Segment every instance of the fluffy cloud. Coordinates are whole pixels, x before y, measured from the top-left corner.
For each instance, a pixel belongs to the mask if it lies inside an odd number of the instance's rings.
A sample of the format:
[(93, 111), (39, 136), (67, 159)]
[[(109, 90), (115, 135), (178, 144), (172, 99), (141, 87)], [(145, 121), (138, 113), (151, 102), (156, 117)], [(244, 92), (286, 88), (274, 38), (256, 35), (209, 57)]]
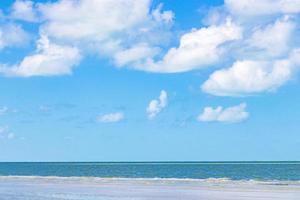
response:
[(68, 39), (82, 39), (99, 41), (111, 38), (111, 34), (123, 32), (135, 27), (144, 21), (147, 17), (149, 2), (148, 0), (128, 0), (130, 1), (118, 0), (114, 1), (108, 0), (81, 0), (77, 1), (61, 0), (51, 4), (41, 4), (40, 9), (44, 16), (47, 22), (43, 28), (46, 33), (57, 38)]
[(33, 7), (33, 2), (29, 0), (16, 0), (13, 5), (11, 9), (11, 12), (10, 17), (14, 19), (26, 21), (32, 22), (36, 22), (38, 19), (37, 20), (37, 15), (36, 11)]
[[(279, 56), (285, 53), (289, 50), (291, 45), (290, 42), (295, 31), (296, 25), (293, 21), (289, 20), (289, 16), (288, 18), (287, 16), (282, 19), (277, 20), (275, 23), (267, 25), (268, 26), (258, 29), (256, 29), (251, 36), (247, 41), (248, 46), (253, 48), (255, 54), (256, 54), (261, 55), (265, 57), (268, 56), (270, 57)], [(255, 56), (258, 57), (257, 55)]]
[(39, 10), (45, 21), (41, 29), (42, 32), (54, 38), (75, 43), (83, 47), (92, 49), (101, 55), (109, 54), (109, 56), (114, 57), (114, 54), (127, 48), (131, 48), (131, 44), (138, 44), (146, 41), (144, 35), (151, 34), (152, 38), (159, 37), (159, 35), (155, 35), (152, 31), (154, 29), (158, 31), (165, 24), (171, 23), (173, 19), (173, 13), (170, 11), (161, 11), (161, 6), (151, 12), (150, 8), (151, 2), (150, 0), (117, 0), (113, 1), (109, 0), (81, 0), (75, 1), (61, 0), (53, 3), (39, 4)]
[(148, 60), (144, 65), (137, 66), (138, 69), (155, 72), (166, 73), (183, 72), (208, 66), (219, 61), (220, 57), (222, 57), (225, 49), (220, 46), (227, 42), (240, 39), (242, 36), (242, 31), (240, 27), (233, 23), (232, 23), (231, 19), (227, 19), (226, 23), (222, 24), (218, 26), (213, 25), (208, 27), (201, 28), (197, 30), (193, 30), (190, 32), (185, 34), (181, 37), (179, 47), (169, 49), (168, 51), (161, 61), (156, 62), (152, 60)]
[(110, 113), (98, 116), (97, 119), (98, 122), (105, 123), (113, 123), (121, 121), (124, 119), (124, 114), (121, 112), (116, 112), (114, 113)]
[(252, 16), (256, 16), (269, 15), (286, 13), (289, 14), (296, 13), (300, 12), (300, 1), (298, 0), (225, 0), (225, 4), (226, 6), (230, 11), (233, 15)]
[(158, 99), (155, 99), (151, 101), (146, 109), (147, 114), (149, 119), (152, 119), (159, 113), (167, 106), (168, 100), (167, 92), (163, 90), (162, 90)]
[(38, 76), (44, 76), (57, 75), (68, 74), (72, 73), (72, 68), (78, 64), (81, 58), (78, 48), (73, 47), (58, 45), (50, 42), (46, 36), (42, 35), (38, 42), (37, 47), (36, 53), (28, 56), (23, 59), (20, 64), (12, 66), (6, 66), (4, 65), (0, 66), (0, 72), (8, 76), (19, 76), (23, 77)]
[(16, 47), (21, 46), (27, 43), (29, 39), (29, 37), (25, 30), (20, 26), (15, 24), (7, 23), (9, 24), (1, 25), (0, 26), (0, 50), (7, 47)]
[(15, 137), (14, 133), (10, 132), (8, 128), (9, 127), (0, 127), (0, 139), (13, 139)]
[(225, 108), (219, 106), (216, 108), (209, 107), (205, 107), (203, 113), (200, 114), (197, 119), (198, 121), (207, 122), (211, 122), (215, 121), (220, 122), (227, 122), (231, 123), (240, 122), (248, 118), (249, 114), (246, 110), (247, 105), (244, 103), (241, 104), (236, 106)]
[[(5, 75), (26, 77), (31, 76), (44, 76), (70, 74), (75, 66), (79, 63), (81, 56), (78, 49), (82, 55), (95, 54), (108, 58), (118, 67), (126, 67), (144, 71), (160, 73), (171, 73), (184, 72), (203, 68), (209, 66), (219, 65), (223, 62), (230, 63), (234, 69), (239, 67), (239, 73), (246, 70), (246, 76), (265, 74), (264, 78), (275, 79), (276, 84), (264, 83), (262, 89), (255, 89), (254, 93), (275, 89), (284, 83), (290, 78), (291, 74), (283, 74), (282, 77), (274, 76), (273, 68), (279, 62), (283, 62), (292, 49), (296, 48), (300, 41), (297, 37), (298, 20), (299, 16), (295, 15), (300, 9), (298, 0), (225, 0), (225, 7), (216, 9), (207, 26), (193, 29), (180, 37), (179, 45), (166, 49), (170, 35), (170, 28), (173, 24), (174, 16), (173, 11), (164, 11), (161, 4), (154, 8), (151, 0), (61, 0), (44, 3), (35, 3), (29, 0), (16, 0), (11, 9), (11, 18), (35, 22), (39, 15), (39, 33), (47, 39), (40, 38), (36, 52), (27, 56), (18, 64), (12, 66), (0, 65), (0, 72)], [(14, 24), (15, 30), (9, 31), (0, 27), (0, 49), (9, 46), (16, 45), (23, 40), (21, 27)], [(241, 84), (239, 93), (252, 93), (241, 89), (246, 87)], [(284, 71), (293, 73), (289, 65)], [(211, 78), (220, 73), (223, 69), (212, 74)], [(259, 20), (250, 16), (264, 16)], [(241, 20), (241, 15), (248, 16), (246, 20)], [(252, 65), (254, 69), (250, 67), (240, 67)]]
[[(44, 76), (70, 74), (74, 65), (78, 63), (80, 59), (78, 48), (84, 54), (96, 54), (113, 60), (116, 65), (120, 67), (129, 65), (133, 63), (143, 63), (159, 53), (160, 49), (157, 45), (165, 42), (170, 36), (168, 30), (173, 21), (174, 15), (172, 11), (162, 11), (162, 3), (155, 8), (151, 9), (151, 0), (117, 0), (113, 1), (109, 0), (59, 0), (54, 2), (42, 3), (34, 3), (28, 0), (18, 0), (12, 5), (10, 17), (13, 19), (23, 20), (32, 22), (41, 21), (39, 32), (47, 38), (50, 38), (52, 42), (41, 39), (37, 42), (40, 44), (35, 54), (25, 57), (20, 64), (13, 66), (6, 66), (2, 64), (1, 68), (1, 72), (7, 75), (20, 76), (26, 77), (31, 76)], [(2, 34), (0, 27), (0, 48), (16, 43), (24, 40), (14, 36), (22, 36), (19, 30), (7, 31)]]
[(295, 49), (287, 59), (283, 59), (271, 61), (265, 61), (249, 60), (237, 61), (228, 69), (222, 69), (217, 71), (212, 74), (209, 78), (202, 86), (202, 90), (206, 92), (214, 95), (223, 96), (237, 96), (253, 94), (261, 92), (269, 91), (273, 91), (284, 84), (290, 79), (292, 75), (297, 69), (300, 63), (300, 49)]
[[(248, 0), (242, 1), (230, 0), (226, 0), (224, 5), (229, 9), (234, 20), (244, 28), (244, 38), (233, 45), (228, 55), (232, 56), (231, 67), (220, 69), (212, 73), (209, 78), (201, 87), (204, 92), (214, 95), (221, 96), (240, 96), (256, 94), (271, 91), (275, 91), (289, 81), (298, 71), (299, 61), (297, 58), (299, 55), (299, 38), (297, 37), (299, 24), (298, 23), (299, 18), (295, 15), (286, 15), (289, 13), (297, 13), (300, 3), (292, 0), (288, 1), (280, 0), (268, 1), (270, 0)], [(264, 16), (261, 21), (256, 18), (251, 18), (251, 16)], [(248, 16), (246, 20), (241, 20), (238, 15)], [(277, 14), (273, 16), (267, 16), (265, 15)]]

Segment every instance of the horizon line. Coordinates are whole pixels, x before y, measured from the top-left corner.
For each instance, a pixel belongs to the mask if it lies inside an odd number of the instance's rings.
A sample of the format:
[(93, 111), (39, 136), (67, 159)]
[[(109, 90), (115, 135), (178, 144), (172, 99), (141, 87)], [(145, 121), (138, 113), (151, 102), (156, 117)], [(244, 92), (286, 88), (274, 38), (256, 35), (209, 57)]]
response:
[(0, 161), (0, 163), (275, 163), (279, 162), (281, 163), (296, 162), (300, 162), (300, 160), (248, 160), (246, 161), (236, 160), (234, 161)]

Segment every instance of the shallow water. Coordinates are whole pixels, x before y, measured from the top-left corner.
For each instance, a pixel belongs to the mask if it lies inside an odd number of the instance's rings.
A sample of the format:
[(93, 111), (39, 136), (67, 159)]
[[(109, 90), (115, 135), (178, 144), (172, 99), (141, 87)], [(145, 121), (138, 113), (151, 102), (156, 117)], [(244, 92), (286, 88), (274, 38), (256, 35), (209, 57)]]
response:
[(300, 200), (300, 185), (296, 182), (288, 184), (274, 184), (271, 182), (245, 181), (235, 181), (224, 179), (190, 180), (176, 179), (129, 179), (107, 178), (75, 177), (70, 178), (54, 177), (0, 177), (0, 199), (3, 200), (153, 200), (244, 200)]
[(257, 200), (300, 200), (300, 162), (185, 162), (143, 163), (32, 163), (0, 163), (0, 200), (153, 200)]

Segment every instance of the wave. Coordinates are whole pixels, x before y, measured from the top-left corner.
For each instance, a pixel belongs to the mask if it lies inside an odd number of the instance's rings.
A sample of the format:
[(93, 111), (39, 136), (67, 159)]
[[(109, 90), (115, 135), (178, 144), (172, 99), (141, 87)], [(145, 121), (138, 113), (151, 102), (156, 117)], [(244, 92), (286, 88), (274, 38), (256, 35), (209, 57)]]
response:
[(179, 183), (186, 184), (190, 183), (207, 184), (215, 184), (238, 185), (263, 185), (284, 186), (300, 186), (300, 180), (295, 181), (281, 180), (261, 180), (257, 179), (241, 180), (234, 180), (226, 177), (222, 178), (210, 178), (204, 179), (182, 178), (135, 178), (111, 177), (95, 177), (83, 176), (85, 177), (77, 176), (68, 177), (52, 176), (0, 176), (0, 180), (12, 180), (19, 181), (17, 180), (28, 181), (48, 181), (71, 182), (84, 182), (101, 183), (105, 182), (106, 183), (151, 183), (172, 184)]

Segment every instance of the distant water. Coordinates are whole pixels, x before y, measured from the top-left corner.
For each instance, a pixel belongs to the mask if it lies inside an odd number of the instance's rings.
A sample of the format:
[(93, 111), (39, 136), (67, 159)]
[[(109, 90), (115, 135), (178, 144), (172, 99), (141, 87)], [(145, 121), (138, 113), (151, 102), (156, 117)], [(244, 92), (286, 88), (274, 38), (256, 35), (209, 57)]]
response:
[(188, 179), (194, 179), (225, 178), (233, 180), (254, 180), (271, 181), (275, 180), (284, 181), (300, 181), (300, 162), (152, 162), (142, 163), (134, 162), (130, 163), (126, 162), (66, 162), (60, 163), (56, 162), (42, 163), (26, 162), (28, 163), (0, 163), (0, 176), (47, 176), (70, 177), (86, 177), (115, 178), (165, 178)]

